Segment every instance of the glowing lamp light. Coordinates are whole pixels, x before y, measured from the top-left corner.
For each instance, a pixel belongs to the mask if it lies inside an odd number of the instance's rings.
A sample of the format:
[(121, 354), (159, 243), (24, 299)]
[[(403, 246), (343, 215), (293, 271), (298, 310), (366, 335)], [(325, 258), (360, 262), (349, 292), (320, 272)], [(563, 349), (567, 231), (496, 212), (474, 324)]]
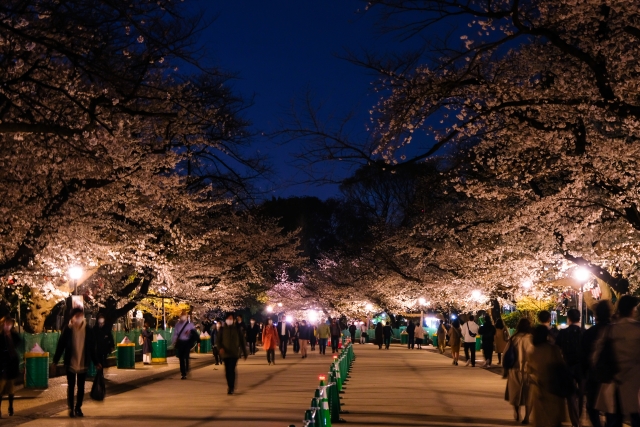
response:
[(421, 297), (418, 301), (420, 305), (426, 305), (426, 299)]
[(573, 275), (575, 279), (576, 279), (581, 282), (585, 282), (589, 280), (591, 276), (591, 272), (586, 268), (584, 267), (580, 267), (575, 270), (575, 271)]
[(277, 305), (278, 307), (282, 307), (283, 304), (282, 303), (278, 303)]
[(475, 300), (479, 300), (482, 296), (481, 291), (479, 290), (473, 290), (471, 293), (471, 297)]
[(371, 311), (373, 309), (373, 305), (369, 303), (369, 304), (366, 305), (366, 309), (367, 311)]
[(326, 380), (326, 376), (322, 375), (321, 375), (318, 377), (320, 381), (324, 381)]
[(533, 284), (531, 280), (527, 279), (522, 283), (522, 287), (526, 289), (529, 289), (532, 285)]
[(454, 314), (451, 314), (451, 319), (455, 319), (458, 317)]
[(267, 306), (266, 310), (268, 313), (272, 313), (273, 311), (273, 307), (271, 306)]
[(291, 323), (292, 323), (293, 319), (293, 317), (291, 315), (287, 315), (285, 319), (286, 319), (286, 322)]
[(78, 280), (82, 277), (83, 273), (83, 269), (82, 268), (77, 266), (74, 266), (68, 269), (69, 277), (73, 280)]
[(318, 319), (318, 315), (316, 311), (314, 310), (309, 310), (308, 314), (308, 318), (310, 322), (315, 323)]
[(334, 360), (337, 360), (338, 356), (334, 354), (333, 357)]

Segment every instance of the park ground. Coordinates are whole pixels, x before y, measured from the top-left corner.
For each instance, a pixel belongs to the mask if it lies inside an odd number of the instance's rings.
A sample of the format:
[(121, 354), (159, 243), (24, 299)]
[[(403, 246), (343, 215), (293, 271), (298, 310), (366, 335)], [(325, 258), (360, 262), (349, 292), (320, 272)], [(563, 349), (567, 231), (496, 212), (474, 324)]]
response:
[[(263, 350), (239, 363), (237, 393), (227, 396), (223, 366), (213, 366), (211, 355), (194, 354), (189, 380), (181, 381), (176, 358), (170, 358), (168, 364), (144, 367), (138, 363), (136, 370), (107, 369), (108, 395), (104, 402), (93, 402), (88, 396), (91, 383), (87, 384), (87, 396), (83, 409), (85, 417), (81, 419), (68, 419), (64, 397), (67, 390), (63, 378), (51, 379), (49, 389), (43, 392), (25, 390), (20, 392), (15, 404), (16, 416), (7, 419), (5, 401), (0, 425), (40, 427), (57, 426), (114, 426), (125, 422), (127, 427), (152, 425), (157, 426), (279, 427), (299, 426), (318, 384), (318, 375), (328, 372), (331, 356), (312, 353), (304, 360), (290, 349), (284, 361), (278, 353), (276, 365), (268, 366)], [(431, 350), (407, 350), (405, 346), (393, 345), (390, 350), (378, 350), (377, 346), (355, 344), (356, 360), (342, 398), (345, 422), (351, 426), (504, 426), (517, 425), (512, 418), (512, 410), (504, 399), (505, 382), (495, 371), (452, 365), (450, 358)]]

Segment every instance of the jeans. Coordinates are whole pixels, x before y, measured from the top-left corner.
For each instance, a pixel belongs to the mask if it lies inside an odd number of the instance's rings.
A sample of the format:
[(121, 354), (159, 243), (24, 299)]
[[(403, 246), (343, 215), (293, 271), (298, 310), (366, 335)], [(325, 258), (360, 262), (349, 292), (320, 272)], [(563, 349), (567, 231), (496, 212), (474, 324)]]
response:
[(327, 338), (319, 338), (319, 350), (320, 354), (326, 354), (326, 351), (328, 340)]
[(339, 335), (332, 335), (331, 338), (332, 351), (333, 353), (337, 353), (338, 351), (338, 349), (340, 337)]
[(189, 370), (189, 359), (190, 353), (189, 342), (187, 341), (178, 340), (176, 343), (177, 356), (179, 357), (181, 376), (186, 377)]
[[(476, 344), (475, 342), (469, 343), (465, 342), (464, 345), (464, 350), (467, 361), (471, 360), (471, 364), (474, 368), (475, 367), (476, 355)], [(470, 352), (470, 357), (469, 355)]]
[(275, 363), (275, 351), (274, 349), (270, 349), (266, 351), (267, 355), (267, 359), (268, 363)]
[(74, 409), (74, 391), (76, 384), (76, 376), (77, 378), (77, 385), (78, 389), (77, 396), (77, 402), (75, 406), (75, 409), (80, 409), (82, 406), (84, 396), (84, 392), (86, 377), (86, 373), (77, 373), (67, 372), (67, 380), (68, 384), (67, 397), (68, 406), (70, 410)]
[(485, 365), (491, 365), (492, 361), (493, 349), (493, 347), (489, 348), (483, 348), (483, 355), (485, 359)]
[(235, 388), (236, 374), (236, 366), (239, 359), (229, 357), (223, 359), (225, 367), (225, 374), (228, 386), (228, 391), (233, 392)]
[(352, 334), (351, 335), (351, 343), (354, 344), (355, 344), (356, 340), (356, 334), (354, 333)]
[(256, 342), (254, 341), (252, 342), (248, 342), (249, 346), (249, 353), (251, 354), (255, 354), (256, 352)]
[(293, 340), (293, 349), (294, 353), (298, 353), (300, 351), (300, 347), (299, 338), (298, 340), (297, 338)]
[(221, 363), (221, 358), (219, 354), (219, 350), (216, 345), (212, 349), (212, 351), (215, 363), (217, 365)]
[(285, 336), (280, 336), (280, 351), (284, 359), (284, 357), (286, 357), (288, 342), (288, 338)]
[(415, 338), (414, 334), (408, 334), (408, 349), (413, 349), (415, 346)]
[(389, 349), (391, 340), (391, 336), (385, 336), (384, 339), (384, 344), (386, 349)]
[[(573, 380), (572, 394), (567, 397), (567, 403), (570, 421), (573, 426), (577, 426), (581, 425), (580, 422), (583, 404), (583, 388), (580, 381)], [(576, 371), (576, 368), (572, 369)]]

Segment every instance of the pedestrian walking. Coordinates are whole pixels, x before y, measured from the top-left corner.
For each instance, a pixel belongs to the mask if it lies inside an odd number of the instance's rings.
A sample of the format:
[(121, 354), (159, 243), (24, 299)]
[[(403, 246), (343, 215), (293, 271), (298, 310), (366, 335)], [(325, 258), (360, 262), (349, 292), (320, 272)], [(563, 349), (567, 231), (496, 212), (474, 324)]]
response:
[(313, 324), (309, 326), (310, 328), (310, 348), (312, 352), (315, 351), (316, 346), (317, 342), (317, 325)]
[(246, 324), (243, 320), (243, 316), (241, 315), (237, 315), (236, 320), (236, 324), (240, 331), (242, 335), (246, 338), (247, 329), (248, 329)]
[(260, 332), (260, 326), (256, 322), (254, 318), (250, 318), (250, 324), (246, 332), (246, 339), (249, 346), (249, 355), (256, 355), (256, 344), (258, 336)]
[(459, 356), (462, 339), (462, 333), (459, 320), (455, 319), (449, 329), (448, 334), (450, 338), (450, 345), (452, 357), (453, 361), (452, 364), (458, 366)]
[(492, 363), (492, 358), (494, 347), (494, 340), (496, 333), (496, 329), (492, 322), (490, 315), (486, 314), (484, 317), (484, 321), (483, 325), (479, 327), (478, 332), (482, 338), (482, 349), (485, 360), (483, 368), (487, 368), (491, 367)]
[(273, 319), (267, 319), (267, 325), (264, 327), (262, 335), (262, 342), (263, 348), (267, 354), (267, 360), (269, 365), (275, 364), (275, 350), (279, 345), (279, 340), (277, 328), (273, 324)]
[(192, 334), (196, 334), (195, 326), (189, 321), (187, 312), (183, 310), (179, 319), (174, 328), (172, 338), (172, 343), (179, 361), (181, 376), (181, 380), (186, 380), (189, 369), (189, 362), (190, 352), (194, 342), (194, 338)]
[(221, 321), (216, 321), (214, 322), (214, 326), (212, 329), (211, 337), (212, 347), (212, 351), (215, 363), (215, 365), (220, 365), (218, 364), (222, 363), (217, 345), (217, 334), (219, 333), (221, 326)]
[(293, 327), (291, 340), (293, 345), (293, 350), (295, 354), (298, 354), (300, 350), (299, 339), (300, 331), (300, 327), (299, 322), (296, 322)]
[[(475, 317), (473, 315), (469, 315), (469, 320), (465, 322), (461, 329), (462, 329), (464, 342), (464, 349), (466, 360), (466, 365), (464, 366), (469, 366), (470, 363), (472, 367), (475, 367), (476, 357), (476, 337), (479, 331), (479, 326), (474, 322)], [(438, 344), (440, 345), (440, 341)]]
[(327, 319), (327, 321), (322, 323), (318, 326), (319, 353), (325, 355), (328, 341), (331, 334), (330, 328), (328, 322), (331, 320)]
[(499, 365), (502, 363), (502, 355), (504, 352), (508, 341), (510, 337), (509, 330), (505, 325), (503, 321), (501, 315), (496, 321), (495, 325), (496, 329), (495, 340), (495, 348)]
[[(441, 354), (444, 354), (446, 346), (446, 341), (447, 331), (445, 325), (444, 320), (440, 320), (437, 332), (438, 344), (438, 349)], [(465, 349), (465, 353), (466, 355), (466, 351)]]
[(559, 332), (559, 330), (551, 325), (551, 313), (546, 310), (542, 310), (537, 314), (538, 323), (547, 327), (549, 331), (548, 339), (551, 344), (555, 344), (556, 338)]
[(310, 338), (311, 328), (307, 324), (306, 320), (302, 320), (299, 331), (299, 340), (300, 352), (303, 359), (307, 358), (308, 352), (307, 353), (308, 345)]
[(600, 416), (600, 412), (596, 407), (596, 402), (601, 385), (597, 370), (592, 362), (593, 356), (595, 352), (598, 339), (604, 335), (610, 323), (611, 317), (611, 303), (607, 300), (602, 300), (597, 303), (594, 310), (596, 324), (582, 333), (581, 351), (583, 374), (585, 381), (584, 389), (586, 401), (586, 412), (593, 427), (603, 427)]
[(361, 321), (360, 324), (360, 344), (365, 344), (366, 342), (367, 335), (368, 331), (366, 323)]
[(375, 331), (375, 337), (376, 343), (378, 346), (381, 350), (384, 343), (384, 340), (383, 335), (384, 337), (383, 330), (383, 322), (379, 322), (376, 324)]
[(568, 327), (559, 331), (554, 343), (560, 348), (563, 359), (571, 375), (570, 394), (567, 398), (567, 404), (570, 420), (573, 427), (579, 427), (583, 404), (583, 381), (582, 356), (581, 351), (582, 329), (580, 325), (580, 321), (581, 315), (579, 310), (575, 309), (570, 309), (567, 313)]
[(99, 362), (103, 367), (107, 367), (107, 358), (115, 349), (115, 344), (112, 332), (112, 326), (106, 324), (106, 319), (104, 313), (99, 313), (97, 317), (97, 321), (93, 329), (93, 333), (96, 346), (96, 354)]
[(415, 331), (416, 327), (412, 320), (409, 320), (406, 330), (408, 337), (408, 349), (414, 349), (415, 345)]
[(415, 339), (416, 345), (418, 349), (422, 349), (422, 345), (424, 341), (424, 339), (425, 333), (423, 328), (421, 325), (417, 326), (416, 325), (415, 334)]
[(278, 326), (279, 337), (280, 343), (280, 350), (282, 358), (284, 359), (286, 358), (287, 348), (291, 340), (292, 336), (291, 326), (286, 322), (286, 318), (282, 317)]
[(13, 408), (15, 389), (15, 380), (19, 374), (19, 368), (20, 358), (17, 352), (18, 347), (21, 342), (20, 336), (14, 329), (14, 321), (11, 317), (7, 316), (2, 320), (3, 329), (0, 338), (0, 418), (1, 416), (1, 407), (2, 399), (5, 394), (8, 396), (8, 412), (9, 416), (14, 416), (14, 406)]
[[(523, 423), (528, 423), (531, 412), (531, 403), (529, 399), (529, 390), (530, 382), (529, 380), (528, 365), (529, 356), (533, 348), (532, 345), (531, 322), (526, 318), (521, 318), (518, 324), (515, 333), (510, 339), (505, 350), (505, 359), (503, 363), (504, 370), (507, 381), (505, 395), (505, 399), (514, 407), (514, 418), (517, 422), (521, 420), (520, 406), (525, 406), (525, 414), (523, 419)], [(512, 361), (505, 360), (508, 353), (512, 355)]]
[(339, 348), (339, 344), (341, 335), (341, 329), (339, 323), (337, 319), (333, 318), (330, 325), (331, 341), (332, 353), (337, 353)]
[(607, 427), (622, 427), (624, 418), (628, 418), (632, 427), (640, 427), (640, 364), (637, 357), (640, 353), (640, 323), (637, 319), (638, 309), (638, 298), (630, 295), (625, 295), (618, 300), (617, 319), (598, 340), (594, 354), (594, 362), (598, 361), (600, 354), (608, 348), (614, 356), (617, 367), (613, 380), (609, 383), (602, 384), (596, 404), (596, 408), (607, 414)]
[(385, 349), (388, 350), (390, 346), (392, 334), (392, 328), (390, 324), (385, 324), (385, 322), (382, 322), (383, 326), (383, 332)]
[(145, 322), (140, 336), (142, 343), (143, 364), (147, 365), (151, 364), (151, 358), (153, 337), (153, 333), (150, 329), (149, 324)]
[(349, 330), (351, 338), (351, 343), (354, 344), (355, 344), (356, 340), (356, 332), (358, 329), (355, 323), (355, 321), (354, 320), (350, 326), (349, 325)]
[[(565, 407), (565, 381), (569, 381), (570, 377), (559, 347), (552, 344), (548, 341), (549, 329), (546, 325), (539, 325), (534, 329), (532, 341), (533, 346), (526, 361), (530, 382), (530, 400), (532, 407), (532, 422), (535, 427), (560, 427), (564, 421)], [(562, 374), (567, 371), (567, 375)]]
[[(67, 389), (67, 401), (70, 417), (83, 417), (82, 407), (84, 396), (84, 390), (86, 375), (90, 361), (92, 361), (98, 370), (103, 368), (97, 358), (93, 332), (87, 327), (82, 308), (73, 308), (70, 314), (71, 318), (69, 323), (63, 330), (59, 338), (53, 360), (55, 366), (64, 354), (64, 365), (67, 377), (68, 388)], [(77, 399), (74, 406), (74, 394), (77, 383)]]
[(217, 340), (219, 351), (225, 367), (225, 374), (228, 387), (227, 394), (231, 395), (234, 394), (236, 385), (236, 369), (237, 363), (240, 357), (247, 358), (247, 346), (242, 327), (234, 323), (234, 317), (233, 313), (228, 313), (225, 317), (225, 323), (221, 328), (218, 334)]

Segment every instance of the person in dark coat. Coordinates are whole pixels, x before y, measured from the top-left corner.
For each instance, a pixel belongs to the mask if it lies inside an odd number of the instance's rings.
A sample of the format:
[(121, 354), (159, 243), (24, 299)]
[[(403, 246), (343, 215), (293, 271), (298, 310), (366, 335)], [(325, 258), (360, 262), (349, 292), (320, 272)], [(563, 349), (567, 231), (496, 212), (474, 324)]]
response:
[(408, 349), (414, 349), (415, 345), (415, 324), (410, 319), (406, 329), (406, 330), (408, 337)]
[(107, 361), (108, 355), (112, 353), (115, 349), (115, 344), (112, 332), (112, 326), (106, 324), (105, 314), (98, 314), (96, 325), (93, 328), (93, 332), (96, 345), (96, 352), (99, 362), (103, 367), (107, 366)]
[(283, 359), (286, 359), (287, 347), (290, 342), (292, 338), (292, 329), (289, 323), (287, 322), (285, 317), (282, 317), (278, 325), (277, 325), (279, 337), (280, 347), (280, 351)]
[(212, 351), (215, 363), (216, 366), (222, 363), (217, 345), (217, 335), (221, 327), (221, 321), (214, 321), (214, 325), (212, 326), (211, 333)]
[(16, 349), (17, 349), (21, 341), (19, 334), (13, 330), (14, 322), (12, 318), (7, 316), (3, 320), (3, 329), (0, 335), (0, 418), (1, 416), (1, 405), (4, 394), (8, 395), (9, 406), (8, 409), (9, 416), (13, 416), (14, 410), (13, 405), (15, 389), (14, 382), (19, 374), (19, 364), (20, 360)]
[(376, 324), (375, 333), (375, 337), (376, 343), (379, 347), (379, 349), (381, 349), (383, 345), (384, 341), (383, 340), (383, 326), (381, 322), (380, 322)]
[(356, 340), (356, 334), (357, 328), (354, 321), (349, 327), (349, 330), (351, 338), (351, 343), (354, 344), (355, 344)]
[(258, 336), (260, 332), (260, 326), (256, 322), (254, 318), (250, 318), (250, 325), (246, 332), (246, 339), (249, 346), (249, 355), (256, 355), (256, 344)]
[[(81, 409), (84, 396), (84, 388), (89, 361), (92, 361), (98, 370), (103, 369), (97, 357), (94, 339), (94, 335), (91, 330), (87, 327), (82, 308), (74, 308), (71, 312), (71, 320), (61, 333), (53, 360), (54, 365), (58, 363), (64, 353), (64, 365), (67, 377), (68, 386), (67, 393), (67, 400), (70, 417), (83, 417), (83, 413)], [(74, 408), (74, 391), (76, 384), (76, 379), (78, 388), (77, 397), (77, 401)]]
[(153, 337), (153, 333), (150, 329), (149, 325), (146, 321), (142, 330), (141, 331), (141, 336), (143, 339), (142, 349), (143, 357), (143, 364), (147, 365), (151, 364), (151, 358)]
[(225, 323), (221, 328), (217, 336), (217, 346), (225, 366), (225, 373), (228, 386), (228, 394), (231, 395), (235, 393), (236, 371), (236, 367), (238, 360), (241, 356), (246, 360), (247, 356), (247, 350), (245, 337), (241, 328), (234, 324), (233, 313), (229, 313), (225, 318)]
[(492, 363), (492, 358), (494, 346), (494, 341), (496, 333), (496, 327), (492, 323), (491, 317), (488, 314), (484, 316), (484, 321), (483, 325), (479, 327), (478, 333), (482, 336), (482, 348), (483, 354), (485, 361), (483, 368), (489, 368)]
[(383, 332), (385, 349), (389, 350), (392, 334), (392, 328), (390, 324), (385, 324), (383, 327)]
[(569, 325), (567, 328), (560, 330), (556, 338), (555, 343), (560, 349), (564, 360), (573, 379), (572, 392), (567, 398), (568, 411), (572, 426), (579, 426), (581, 417), (583, 403), (582, 370), (581, 364), (582, 360), (581, 349), (582, 329), (580, 323), (580, 311), (576, 309), (572, 309), (567, 312), (567, 317)]
[(308, 353), (307, 348), (311, 337), (312, 329), (305, 320), (302, 320), (299, 330), (299, 345), (302, 358), (307, 358)]
[(583, 332), (581, 344), (581, 350), (583, 375), (585, 382), (586, 411), (593, 427), (602, 427), (599, 410), (595, 408), (597, 399), (601, 384), (597, 379), (596, 371), (591, 361), (596, 347), (596, 343), (606, 330), (611, 320), (611, 303), (607, 300), (602, 300), (597, 303), (594, 310), (596, 321), (595, 325)]
[(341, 330), (340, 325), (337, 319), (333, 318), (331, 321), (330, 327), (331, 339), (332, 353), (337, 353), (339, 348), (339, 344), (341, 336)]
[(300, 326), (299, 322), (296, 322), (292, 330), (292, 335), (291, 339), (293, 346), (293, 350), (295, 354), (299, 353), (300, 349), (299, 339), (300, 333)]

